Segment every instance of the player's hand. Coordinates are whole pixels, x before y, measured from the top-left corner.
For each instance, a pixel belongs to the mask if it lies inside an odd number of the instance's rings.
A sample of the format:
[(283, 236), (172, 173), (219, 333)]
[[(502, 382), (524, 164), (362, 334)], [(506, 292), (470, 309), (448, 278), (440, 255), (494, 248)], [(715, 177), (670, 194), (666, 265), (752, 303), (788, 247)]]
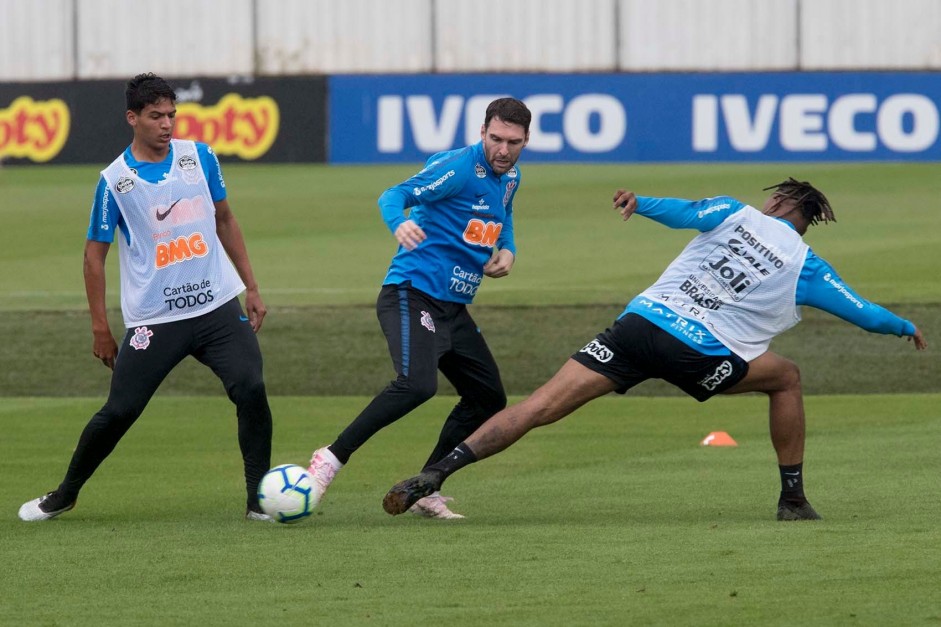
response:
[(93, 355), (103, 363), (107, 367), (113, 371), (114, 365), (117, 354), (117, 344), (110, 330), (93, 331)]
[(927, 347), (927, 343), (923, 335), (920, 330), (916, 326), (915, 334), (906, 340), (913, 341), (915, 346), (916, 350), (925, 350)]
[(413, 220), (406, 220), (397, 227), (394, 234), (399, 244), (410, 251), (414, 249), (427, 238), (424, 232)]
[(267, 310), (260, 295), (259, 291), (255, 288), (246, 291), (245, 305), (246, 313), (253, 331), (256, 333), (260, 330), (267, 312)]
[(489, 277), (494, 278), (500, 278), (508, 275), (512, 267), (515, 260), (513, 253), (505, 249), (495, 250), (489, 261), (483, 267), (484, 274)]
[(615, 194), (613, 200), (613, 208), (618, 210), (624, 221), (629, 219), (634, 213), (637, 207), (637, 203), (636, 196), (634, 192), (622, 189), (618, 189)]

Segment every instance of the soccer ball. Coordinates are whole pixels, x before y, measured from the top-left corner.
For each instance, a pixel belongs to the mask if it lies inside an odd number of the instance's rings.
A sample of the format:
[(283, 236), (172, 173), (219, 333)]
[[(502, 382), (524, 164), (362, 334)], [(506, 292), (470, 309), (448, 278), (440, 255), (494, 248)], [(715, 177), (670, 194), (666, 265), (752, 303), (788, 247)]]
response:
[(296, 523), (309, 517), (319, 501), (312, 487), (311, 477), (306, 468), (291, 464), (283, 464), (273, 468), (266, 473), (259, 484), (258, 491), (260, 508), (279, 523)]

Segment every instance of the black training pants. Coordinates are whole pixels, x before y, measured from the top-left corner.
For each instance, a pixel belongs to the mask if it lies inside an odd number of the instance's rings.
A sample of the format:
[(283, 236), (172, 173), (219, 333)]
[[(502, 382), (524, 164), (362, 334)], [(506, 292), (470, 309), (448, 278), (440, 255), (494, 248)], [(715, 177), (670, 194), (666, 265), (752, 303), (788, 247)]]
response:
[(378, 431), (402, 417), (435, 395), (437, 391), (439, 369), (458, 392), (460, 399), (445, 421), (436, 446), (429, 457), (426, 466), (439, 461), (490, 417), (506, 406), (506, 397), (497, 365), (479, 329), (464, 304), (441, 301), (407, 285), (383, 285), (377, 301), (377, 314), (387, 342), (397, 376), (338, 437), (329, 448), (344, 464), (353, 453)]
[(190, 354), (208, 367), (221, 379), (228, 396), (237, 407), (238, 439), (244, 462), (248, 505), (257, 504), (257, 485), (270, 466), (272, 423), (262, 372), (262, 358), (258, 341), (236, 297), (212, 312), (190, 319), (129, 329), (119, 348), (107, 402), (92, 418), (82, 433), (59, 492), (68, 501), (74, 500), (83, 486), (141, 414), (160, 384), (174, 367)]

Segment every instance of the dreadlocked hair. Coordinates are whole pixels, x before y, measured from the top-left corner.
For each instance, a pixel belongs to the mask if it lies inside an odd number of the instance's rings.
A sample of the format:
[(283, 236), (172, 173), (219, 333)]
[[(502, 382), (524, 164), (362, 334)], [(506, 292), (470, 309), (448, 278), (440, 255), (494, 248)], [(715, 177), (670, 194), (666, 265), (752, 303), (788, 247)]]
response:
[(836, 221), (831, 206), (825, 195), (806, 181), (799, 181), (790, 176), (786, 181), (764, 188), (763, 191), (775, 190), (775, 195), (780, 197), (780, 200), (792, 200), (799, 209), (804, 217), (809, 220), (811, 225), (815, 225), (820, 221), (827, 223)]

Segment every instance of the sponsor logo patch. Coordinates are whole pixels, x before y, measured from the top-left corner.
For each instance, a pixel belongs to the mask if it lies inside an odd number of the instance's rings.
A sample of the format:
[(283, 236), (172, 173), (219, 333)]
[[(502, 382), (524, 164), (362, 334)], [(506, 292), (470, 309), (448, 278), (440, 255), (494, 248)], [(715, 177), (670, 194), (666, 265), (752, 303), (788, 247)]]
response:
[(755, 270), (748, 266), (725, 246), (719, 245), (699, 264), (700, 268), (712, 275), (718, 284), (734, 301), (739, 302), (746, 297), (762, 283)]
[(155, 269), (161, 269), (177, 263), (185, 262), (195, 257), (203, 257), (208, 254), (210, 248), (199, 231), (189, 236), (180, 236), (173, 240), (166, 242), (158, 242), (155, 247)]
[(834, 279), (830, 273), (825, 273), (823, 280), (834, 288), (859, 309), (864, 309), (864, 304), (855, 297), (847, 290), (845, 286)]
[(491, 221), (485, 222), (476, 218), (474, 218), (468, 221), (463, 234), (464, 241), (470, 244), (484, 247), (491, 248), (496, 244), (502, 230), (502, 223), (496, 223)]
[(715, 390), (717, 386), (721, 384), (726, 378), (732, 374), (733, 368), (731, 363), (727, 360), (724, 360), (717, 368), (714, 373), (708, 376), (697, 384), (707, 390), (711, 391)]
[(137, 350), (144, 350), (150, 345), (150, 338), (154, 333), (145, 326), (135, 328), (134, 333), (130, 340), (130, 345)]
[(436, 180), (428, 185), (414, 188), (413, 191), (414, 196), (418, 197), (423, 193), (427, 191), (433, 191), (445, 183), (447, 180), (455, 175), (455, 170), (450, 170)]
[(174, 207), (179, 203), (181, 199), (178, 199), (169, 206), (165, 212), (161, 212), (158, 207), (156, 210), (156, 217), (158, 221), (162, 221), (167, 218)]
[(607, 363), (612, 359), (614, 355), (613, 351), (596, 340), (593, 340), (585, 346), (579, 352), (585, 353), (593, 357), (598, 361), (602, 363)]

